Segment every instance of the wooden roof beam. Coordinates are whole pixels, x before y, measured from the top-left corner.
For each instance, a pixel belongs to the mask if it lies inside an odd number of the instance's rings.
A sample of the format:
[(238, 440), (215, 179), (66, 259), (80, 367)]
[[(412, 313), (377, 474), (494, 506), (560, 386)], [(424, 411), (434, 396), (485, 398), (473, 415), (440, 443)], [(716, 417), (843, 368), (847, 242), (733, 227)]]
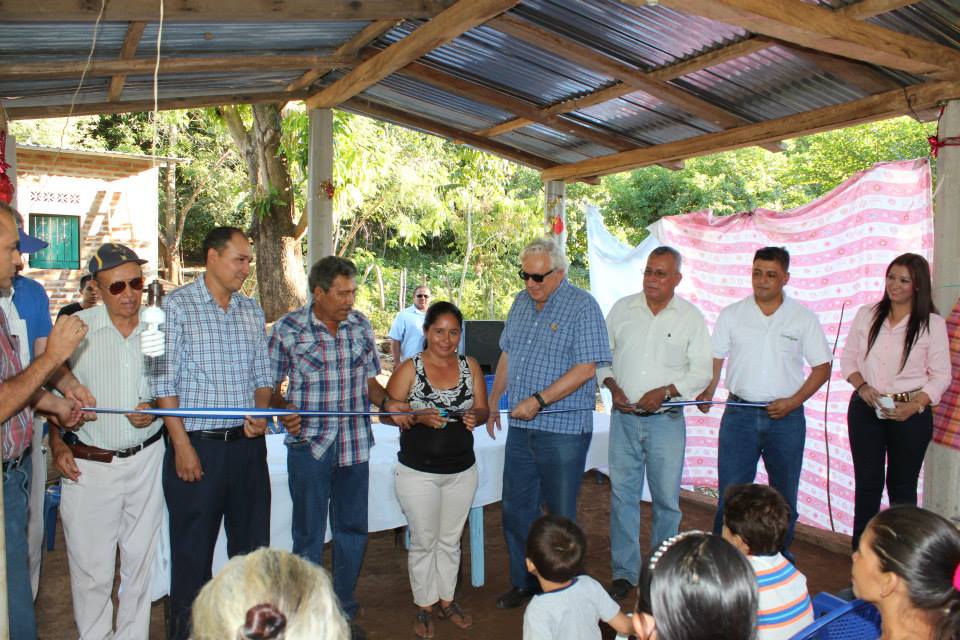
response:
[[(39, 119), (72, 116), (141, 112), (153, 111), (154, 106), (153, 99), (148, 100), (107, 102), (97, 103), (79, 103), (71, 110), (69, 105), (43, 106), (16, 106), (16, 100), (6, 100), (8, 116), (12, 119)], [(161, 99), (157, 103), (160, 111), (239, 104), (284, 103), (288, 101), (306, 99), (307, 91), (291, 93), (287, 92), (241, 93)]]
[(504, 157), (515, 162), (541, 170), (556, 166), (551, 160), (493, 141), (453, 127), (395, 109), (377, 104), (362, 98), (354, 97), (342, 103), (341, 108), (417, 130), (444, 138)]
[[(188, 73), (274, 69), (300, 69), (324, 66), (333, 67), (354, 64), (355, 58), (318, 55), (257, 55), (192, 56), (160, 57), (160, 73)], [(86, 65), (83, 61), (60, 61), (56, 62), (18, 62), (0, 65), (0, 79), (5, 80), (80, 77)], [(86, 72), (87, 77), (152, 74), (156, 63), (155, 56), (138, 58), (98, 61), (92, 61)]]
[[(440, 13), (450, 4), (450, 0), (276, 0), (268, 2), (261, 0), (180, 0), (176, 2), (167, 2), (164, 8), (164, 22), (273, 22), (296, 21), (429, 19)], [(102, 3), (82, 0), (42, 0), (42, 7), (34, 0), (3, 0), (1, 7), (4, 22), (95, 22)], [(155, 0), (124, 0), (107, 3), (102, 21), (122, 22), (135, 21), (159, 22), (159, 3)]]
[(543, 180), (575, 180), (582, 176), (606, 175), (662, 162), (700, 156), (755, 145), (759, 143), (796, 137), (856, 124), (894, 117), (914, 111), (925, 110), (943, 101), (960, 97), (960, 82), (931, 82), (883, 93), (842, 104), (830, 106), (782, 118), (650, 147), (559, 166), (543, 172)]
[[(334, 59), (341, 57), (345, 59), (354, 58), (359, 54), (362, 49), (384, 34), (400, 22), (395, 20), (380, 20), (371, 22), (352, 38), (337, 48), (333, 54)], [(287, 91), (297, 91), (308, 87), (330, 71), (330, 66), (319, 66), (309, 70), (285, 87)]]
[(415, 62), (400, 70), (400, 73), (431, 84), (445, 90), (462, 95), (474, 100), (514, 113), (562, 132), (595, 142), (609, 148), (620, 151), (637, 148), (639, 145), (635, 142), (615, 134), (592, 128), (562, 117), (541, 115), (537, 106), (480, 84), (460, 78), (418, 62)]
[[(121, 49), (119, 59), (122, 61), (130, 60), (134, 57), (147, 22), (130, 22), (127, 29)], [(122, 72), (114, 75), (111, 79), (109, 87), (107, 101), (114, 102), (118, 100), (122, 92), (126, 77)]]
[[(819, 51), (917, 74), (924, 74), (943, 69), (960, 77), (960, 53), (955, 49), (858, 20), (842, 13), (796, 0), (660, 0), (664, 6), (690, 14), (697, 15), (743, 28), (750, 31)], [(630, 4), (643, 5), (645, 0), (624, 0)]]
[(449, 42), (465, 32), (481, 24), (515, 5), (520, 0), (460, 0), (401, 40), (391, 45), (375, 56), (359, 64), (347, 75), (310, 97), (306, 102), (307, 108), (328, 108), (354, 96), (437, 47)]

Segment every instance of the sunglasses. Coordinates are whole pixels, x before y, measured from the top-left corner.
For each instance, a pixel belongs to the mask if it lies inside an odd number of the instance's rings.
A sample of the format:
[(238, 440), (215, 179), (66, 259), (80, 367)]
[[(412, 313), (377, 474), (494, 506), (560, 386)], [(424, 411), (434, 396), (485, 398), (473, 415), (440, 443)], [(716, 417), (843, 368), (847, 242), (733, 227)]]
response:
[(415, 297), (419, 299), (420, 298), (430, 298), (430, 295), (426, 294), (417, 294)]
[(144, 287), (144, 280), (141, 276), (127, 281), (117, 281), (110, 284), (106, 289), (113, 295), (118, 295), (124, 292), (129, 284), (131, 290), (138, 291), (142, 291)]
[(546, 277), (553, 273), (556, 269), (552, 269), (547, 272), (541, 274), (531, 273), (526, 272), (522, 270), (518, 272), (520, 277), (525, 283), (529, 278), (530, 279), (537, 283), (542, 283)]

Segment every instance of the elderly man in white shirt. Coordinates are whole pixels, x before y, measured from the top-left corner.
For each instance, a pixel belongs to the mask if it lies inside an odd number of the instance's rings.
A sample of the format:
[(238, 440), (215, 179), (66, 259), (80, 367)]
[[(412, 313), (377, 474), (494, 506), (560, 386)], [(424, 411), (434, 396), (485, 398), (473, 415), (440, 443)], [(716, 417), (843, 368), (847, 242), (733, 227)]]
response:
[[(60, 512), (65, 534), (76, 625), (82, 640), (138, 640), (149, 637), (151, 568), (162, 522), (163, 502), (160, 469), (166, 448), (161, 439), (162, 422), (146, 414), (100, 415), (77, 431), (60, 435), (54, 428), (49, 435), (55, 462), (63, 475)], [(142, 355), (140, 339), (143, 327), (139, 320), (144, 281), (141, 270), (142, 260), (127, 246), (105, 243), (90, 260), (89, 268), (103, 303), (75, 314), (89, 325), (89, 333), (69, 361), (74, 377), (95, 396), (100, 407), (143, 409), (149, 406), (148, 359)], [(117, 548), (120, 552), (120, 589), (115, 632), (112, 595)]]
[(673, 293), (682, 278), (680, 254), (672, 247), (662, 246), (651, 251), (643, 276), (643, 292), (620, 299), (611, 309), (606, 322), (613, 359), (612, 366), (598, 369), (597, 380), (612, 392), (614, 408), (611, 418), (609, 462), (612, 491), (610, 516), (612, 569), (613, 580), (608, 593), (621, 600), (638, 581), (641, 557), (639, 540), (641, 491), (646, 473), (653, 501), (653, 514), (651, 548), (655, 549), (666, 539), (677, 534), (681, 518), (679, 499), (685, 448), (685, 423), (682, 409), (661, 407), (669, 399), (693, 398), (711, 378), (711, 348), (709, 332), (703, 316), (695, 306)]
[[(790, 525), (781, 551), (788, 557), (797, 516), (797, 501), (806, 433), (803, 403), (819, 389), (831, 374), (832, 354), (816, 315), (802, 304), (784, 295), (783, 289), (789, 280), (789, 253), (783, 247), (765, 247), (755, 252), (752, 274), (753, 295), (723, 309), (713, 330), (714, 378), (698, 399), (712, 400), (724, 361), (728, 357), (726, 381), (730, 401), (766, 404), (762, 407), (727, 406), (722, 417), (718, 445), (718, 480), (720, 497), (713, 530), (719, 536), (723, 523), (723, 494), (729, 485), (753, 483), (759, 459), (763, 458), (770, 485), (783, 495), (791, 509)], [(812, 368), (808, 376), (804, 377), (804, 360)], [(701, 410), (706, 412), (710, 406), (702, 405)]]

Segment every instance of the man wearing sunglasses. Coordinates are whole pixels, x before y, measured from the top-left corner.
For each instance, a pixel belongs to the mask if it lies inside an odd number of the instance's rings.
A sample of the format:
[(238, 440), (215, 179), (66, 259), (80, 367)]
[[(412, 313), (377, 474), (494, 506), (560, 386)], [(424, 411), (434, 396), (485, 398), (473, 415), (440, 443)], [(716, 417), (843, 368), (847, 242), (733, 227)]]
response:
[[(151, 568), (162, 522), (162, 491), (159, 474), (165, 448), (161, 440), (162, 422), (146, 414), (100, 415), (74, 432), (61, 433), (52, 428), (50, 442), (55, 462), (62, 475), (60, 515), (63, 522), (69, 562), (75, 622), (81, 638), (114, 637), (112, 591), (115, 575), (115, 559), (119, 547), (121, 581), (115, 637), (136, 638), (149, 636)], [(101, 407), (150, 408), (148, 369), (154, 362), (141, 354), (140, 337), (143, 327), (139, 321), (144, 280), (141, 266), (147, 262), (125, 245), (110, 243), (100, 246), (88, 263), (93, 285), (103, 303), (75, 314), (88, 325), (89, 332), (69, 361), (73, 377), (91, 393)]]
[(401, 362), (417, 355), (423, 350), (423, 325), (425, 318), (425, 312), (431, 301), (431, 293), (429, 287), (425, 285), (419, 285), (414, 291), (414, 297), (413, 304), (398, 313), (389, 331), (394, 369), (398, 368)]
[[(612, 363), (603, 315), (597, 302), (589, 293), (570, 284), (565, 277), (568, 264), (561, 247), (552, 238), (541, 238), (531, 243), (520, 253), (520, 277), (525, 285), (511, 307), (500, 340), (501, 350), (489, 403), (496, 407), (505, 391), (509, 400), (510, 420), (505, 451), (502, 499), (503, 528), (508, 550), (512, 588), (496, 601), (499, 608), (517, 608), (532, 596), (537, 585), (535, 577), (527, 571), (525, 548), (527, 534), (534, 520), (541, 515), (541, 504), (551, 513), (575, 520), (578, 494), (592, 432), (596, 390), (594, 379), (597, 368)], [(486, 428), (492, 438), (500, 427), (500, 414), (492, 412)], [(546, 407), (568, 411), (539, 414)]]
[[(169, 443), (163, 464), (162, 483), (170, 517), (171, 575), (168, 638), (186, 640), (190, 634), (190, 606), (202, 586), (211, 578), (214, 549), (222, 520), (226, 531), (228, 554), (233, 557), (270, 544), (270, 483), (266, 457), (266, 419), (247, 417), (243, 420), (164, 417)], [(239, 292), (250, 273), (252, 257), (251, 242), (243, 231), (234, 227), (219, 227), (210, 231), (202, 243), (207, 269), (201, 277), (169, 294), (165, 300), (165, 351), (150, 382), (159, 407), (268, 408), (273, 386), (263, 311), (255, 301)]]

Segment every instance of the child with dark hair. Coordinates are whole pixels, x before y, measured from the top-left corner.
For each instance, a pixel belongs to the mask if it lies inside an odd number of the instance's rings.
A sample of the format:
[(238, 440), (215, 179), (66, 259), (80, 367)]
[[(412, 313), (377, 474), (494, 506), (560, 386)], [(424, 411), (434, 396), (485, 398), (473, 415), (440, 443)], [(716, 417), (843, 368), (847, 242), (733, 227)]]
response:
[(782, 495), (770, 486), (757, 484), (731, 485), (725, 493), (723, 515), (723, 538), (747, 556), (756, 574), (759, 591), (759, 606), (757, 622), (759, 640), (777, 640), (790, 638), (813, 621), (813, 612), (804, 575), (780, 553), (789, 524), (790, 509)]
[(586, 551), (586, 539), (581, 529), (569, 519), (555, 515), (546, 515), (534, 522), (527, 538), (526, 549), (526, 565), (528, 570), (537, 577), (543, 592), (533, 597), (524, 614), (523, 640), (598, 640), (602, 637), (598, 621), (603, 620), (620, 634), (627, 635), (631, 630), (630, 622), (616, 603), (596, 580), (582, 573), (582, 566)]

